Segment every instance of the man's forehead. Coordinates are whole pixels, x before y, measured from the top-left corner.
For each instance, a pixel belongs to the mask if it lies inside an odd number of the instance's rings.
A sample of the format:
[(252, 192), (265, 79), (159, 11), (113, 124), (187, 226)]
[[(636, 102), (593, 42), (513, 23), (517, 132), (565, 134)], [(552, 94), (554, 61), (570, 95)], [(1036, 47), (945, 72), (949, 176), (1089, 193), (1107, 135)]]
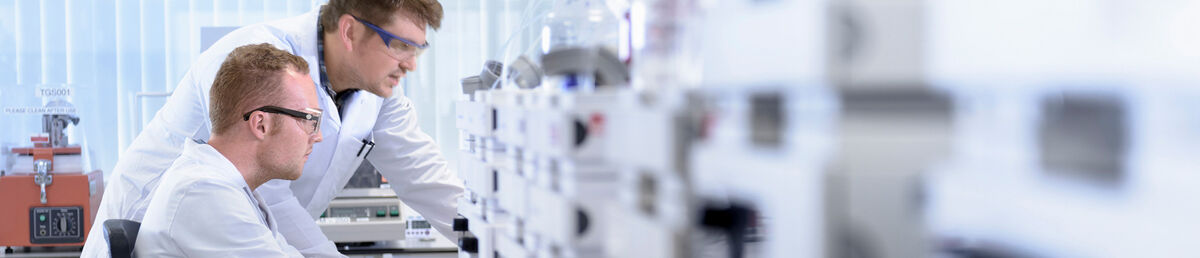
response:
[(390, 25), (404, 23), (403, 25), (408, 26), (418, 27), (423, 29), (427, 24), (415, 13), (405, 10), (397, 10), (388, 16), (388, 21), (383, 21)]
[(319, 106), (310, 106), (319, 103), (319, 98), (317, 97), (315, 83), (312, 81), (311, 76), (306, 73), (308, 71), (300, 72), (289, 70), (284, 76), (285, 90), (292, 94), (286, 94), (289, 102), (293, 102), (302, 105), (307, 108), (319, 108)]
[(426, 25), (413, 17), (413, 16), (401, 11), (396, 13), (389, 17), (390, 18), (387, 24), (381, 25), (379, 26), (389, 32), (405, 39), (417, 41), (417, 43), (425, 43), (425, 29)]

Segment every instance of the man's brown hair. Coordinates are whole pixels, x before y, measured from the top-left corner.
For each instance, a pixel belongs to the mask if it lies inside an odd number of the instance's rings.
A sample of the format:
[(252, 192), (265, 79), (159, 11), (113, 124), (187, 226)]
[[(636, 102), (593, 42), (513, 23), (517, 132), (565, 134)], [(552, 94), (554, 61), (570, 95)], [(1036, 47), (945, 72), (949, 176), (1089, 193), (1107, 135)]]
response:
[(330, 0), (327, 4), (321, 7), (319, 18), (320, 25), (326, 30), (337, 30), (337, 20), (344, 14), (349, 14), (365, 20), (379, 26), (385, 26), (392, 22), (391, 17), (395, 12), (400, 11), (412, 16), (411, 18), (420, 25), (429, 25), (435, 30), (439, 29), (443, 15), (443, 9), (441, 4), (435, 0)]
[(242, 115), (246, 112), (265, 105), (275, 105), (280, 102), (278, 97), (284, 89), (282, 81), (286, 72), (290, 70), (302, 74), (308, 74), (308, 63), (300, 57), (279, 49), (267, 43), (247, 45), (236, 48), (229, 54), (217, 72), (210, 90), (209, 115), (212, 125), (212, 135), (220, 134), (242, 120)]

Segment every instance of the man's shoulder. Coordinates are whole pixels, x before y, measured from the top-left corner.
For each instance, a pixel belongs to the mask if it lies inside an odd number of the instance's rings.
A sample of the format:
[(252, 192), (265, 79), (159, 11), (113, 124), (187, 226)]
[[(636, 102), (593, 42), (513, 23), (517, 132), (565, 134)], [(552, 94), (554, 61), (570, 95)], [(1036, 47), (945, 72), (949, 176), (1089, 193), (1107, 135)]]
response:
[(169, 179), (182, 186), (192, 186), (196, 185), (203, 186), (207, 188), (217, 188), (238, 189), (241, 187), (227, 178), (215, 174), (219, 168), (215, 166), (199, 164), (185, 164), (167, 170), (164, 180)]
[(150, 223), (149, 228), (161, 231), (181, 225), (173, 223), (180, 216), (186, 216), (200, 212), (217, 212), (213, 209), (220, 210), (236, 209), (237, 206), (230, 205), (247, 199), (238, 184), (227, 176), (223, 176), (222, 167), (207, 160), (198, 158), (189, 151), (185, 151), (170, 168), (166, 170), (147, 210), (144, 223)]
[(219, 176), (217, 171), (219, 167), (197, 162), (184, 162), (167, 170), (161, 186), (162, 192), (156, 193), (155, 199), (165, 197), (165, 211), (170, 213), (193, 212), (197, 209), (236, 209), (233, 203), (244, 202), (249, 198), (241, 188), (241, 186), (227, 177)]
[(247, 25), (230, 32), (227, 36), (221, 38), (240, 42), (237, 46), (256, 43), (269, 43), (283, 50), (295, 53), (293, 47), (298, 44), (300, 44), (299, 40), (308, 38), (316, 34), (316, 16), (312, 12), (300, 15), (286, 18)]
[(183, 186), (201, 186), (207, 188), (224, 188), (233, 190), (240, 189), (241, 185), (231, 176), (239, 173), (235, 170), (229, 171), (231, 168), (226, 165), (218, 163), (214, 159), (202, 157), (194, 152), (184, 151), (181, 155), (171, 167), (167, 169), (164, 175), (164, 183), (168, 182)]
[(311, 37), (314, 45), (316, 29), (315, 14), (304, 14), (298, 16), (246, 25), (236, 29), (223, 36), (201, 54), (201, 57), (210, 56), (217, 63), (223, 62), (228, 53), (237, 47), (251, 44), (266, 43), (271, 44), (280, 49), (298, 55), (302, 53), (296, 53), (297, 46), (305, 43), (301, 42)]

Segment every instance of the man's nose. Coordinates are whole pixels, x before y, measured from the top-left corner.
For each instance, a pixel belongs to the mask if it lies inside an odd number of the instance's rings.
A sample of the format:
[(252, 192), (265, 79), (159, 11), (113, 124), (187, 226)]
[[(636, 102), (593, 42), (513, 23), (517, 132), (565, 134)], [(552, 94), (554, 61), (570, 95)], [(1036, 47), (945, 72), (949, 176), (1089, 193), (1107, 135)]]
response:
[(415, 69), (417, 65), (417, 58), (418, 57), (414, 56), (404, 60), (399, 63), (399, 67), (406, 73), (415, 70)]
[(312, 143), (321, 142), (323, 139), (323, 137), (320, 132), (319, 132), (310, 137), (310, 138), (312, 141)]

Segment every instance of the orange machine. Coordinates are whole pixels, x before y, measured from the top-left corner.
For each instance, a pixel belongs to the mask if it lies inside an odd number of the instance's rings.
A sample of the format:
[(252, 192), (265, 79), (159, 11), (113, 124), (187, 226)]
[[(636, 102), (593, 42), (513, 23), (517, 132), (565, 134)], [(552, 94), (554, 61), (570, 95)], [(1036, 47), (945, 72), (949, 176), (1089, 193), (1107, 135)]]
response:
[(78, 145), (57, 147), (53, 145), (65, 145), (65, 138), (60, 144), (45, 136), (35, 136), (30, 138), (34, 143), (34, 147), (24, 148), (15, 148), (11, 151), (17, 155), (18, 166), (0, 176), (0, 246), (81, 246), (86, 238), (100, 203), (104, 187), (102, 174), (98, 170), (83, 174), (80, 156), (81, 150)]

